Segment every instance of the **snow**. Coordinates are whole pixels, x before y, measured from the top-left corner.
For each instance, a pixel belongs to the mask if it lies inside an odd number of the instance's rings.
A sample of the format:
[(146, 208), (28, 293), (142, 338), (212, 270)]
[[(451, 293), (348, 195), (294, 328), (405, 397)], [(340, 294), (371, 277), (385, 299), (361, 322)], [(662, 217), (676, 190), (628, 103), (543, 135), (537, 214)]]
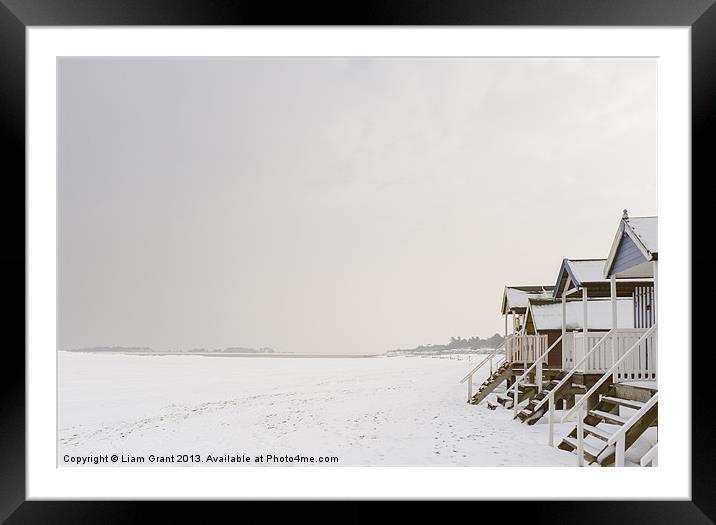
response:
[(542, 291), (535, 291), (533, 287), (505, 287), (505, 293), (507, 301), (507, 310), (518, 308), (527, 309), (529, 299), (551, 299), (553, 286), (548, 286), (542, 287)]
[[(555, 298), (559, 297), (564, 290), (567, 274), (573, 275), (573, 284), (579, 287), (586, 286), (588, 289), (590, 285), (609, 285), (610, 280), (604, 276), (607, 259), (564, 259), (558, 277), (557, 283), (560, 288), (553, 292), (552, 297)], [(626, 277), (618, 277), (618, 282), (627, 283), (638, 283), (651, 281), (651, 278), (643, 277), (632, 278)]]
[(640, 380), (638, 381), (623, 381), (619, 384), (641, 388), (653, 390), (658, 390), (658, 381), (652, 381)]
[[(530, 311), (528, 315), (532, 318), (537, 330), (561, 330), (562, 324), (562, 301), (544, 304), (536, 303), (530, 304)], [(612, 312), (610, 299), (592, 299), (587, 301), (588, 305), (588, 330), (610, 330), (612, 322), (611, 318)], [(569, 331), (583, 329), (583, 301), (567, 301), (566, 306), (566, 326)], [(630, 328), (634, 327), (633, 299), (629, 298), (618, 298), (617, 303), (617, 322), (619, 328)]]
[(633, 231), (641, 241), (646, 249), (651, 253), (654, 254), (658, 253), (658, 246), (657, 242), (658, 236), (658, 217), (631, 217), (625, 220), (629, 225)]
[[(262, 454), (317, 456), (339, 456), (339, 465), (575, 466), (575, 455), (546, 445), (547, 436), (542, 422), (530, 427), (513, 420), (513, 411), (498, 407), (495, 411), (466, 403), (466, 385), (458, 382), (483, 356), (377, 357), (360, 359), (172, 356), (148, 356), (59, 352), (59, 464), (68, 464), (63, 456), (114, 454), (136, 455), (225, 454), (256, 456)], [(486, 365), (475, 376), (475, 389), (490, 371)]]
[(609, 281), (603, 277), (604, 266), (607, 259), (575, 260), (568, 259), (567, 263), (572, 274), (579, 283), (592, 283)]

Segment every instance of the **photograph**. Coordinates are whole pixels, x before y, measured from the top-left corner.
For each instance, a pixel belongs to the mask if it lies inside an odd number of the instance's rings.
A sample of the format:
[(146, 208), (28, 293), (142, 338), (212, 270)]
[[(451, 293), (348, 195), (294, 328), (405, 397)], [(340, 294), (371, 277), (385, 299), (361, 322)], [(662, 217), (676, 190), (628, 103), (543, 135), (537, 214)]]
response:
[(658, 211), (658, 57), (237, 56), (58, 56), (56, 62), (56, 367), (57, 467), (613, 467), (658, 468)]
[[(330, 519), (360, 523), (376, 520), (373, 502), (419, 502), (403, 521), (434, 521), (424, 503), (463, 503), (471, 520), (488, 510), (541, 524), (716, 524), (716, 458), (709, 421), (710, 360), (697, 350), (709, 324), (694, 321), (709, 315), (705, 265), (710, 264), (708, 191), (700, 187), (713, 171), (713, 131), (716, 113), (716, 0), (524, 3), (516, 0), (363, 3), (347, 14), (317, 3), (277, 7), (253, 3), (0, 0), (0, 121), (6, 153), (3, 217), (8, 234), (0, 263), (7, 278), (3, 320), (17, 340), (6, 344), (0, 402), (0, 523), (134, 523), (160, 520), (206, 521), (215, 505), (240, 512), (265, 502), (267, 520), (284, 520), (276, 503), (289, 502), (287, 519), (316, 518), (314, 503), (346, 503)], [(444, 505), (436, 505), (435, 519), (445, 519)]]

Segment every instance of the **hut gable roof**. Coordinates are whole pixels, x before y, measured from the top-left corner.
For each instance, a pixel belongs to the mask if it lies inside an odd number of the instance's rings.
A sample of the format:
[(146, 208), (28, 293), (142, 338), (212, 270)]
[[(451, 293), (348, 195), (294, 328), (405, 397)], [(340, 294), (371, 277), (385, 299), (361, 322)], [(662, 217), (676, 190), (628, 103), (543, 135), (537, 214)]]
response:
[(621, 219), (602, 273), (606, 279), (613, 274), (619, 277), (653, 277), (653, 271), (650, 262), (658, 259), (658, 217), (629, 217), (625, 212)]
[(624, 219), (624, 220), (634, 234), (639, 240), (645, 249), (651, 254), (658, 255), (658, 217), (635, 217)]
[[(570, 288), (581, 288), (585, 287), (597, 293), (598, 297), (609, 296), (610, 280), (604, 276), (604, 269), (607, 259), (563, 259), (552, 294), (553, 299), (560, 298), (563, 292)], [(648, 276), (618, 276), (618, 282), (631, 287), (641, 285), (649, 285), (654, 281)], [(624, 293), (628, 290), (622, 287), (620, 293)]]
[(565, 258), (562, 262), (553, 291), (552, 297), (556, 298), (561, 296), (561, 292), (564, 291), (568, 278), (571, 280), (573, 286), (580, 287), (585, 285), (598, 283), (607, 284), (608, 280), (603, 275), (603, 270), (606, 259), (569, 259)]
[(501, 312), (503, 314), (510, 312), (519, 313), (526, 313), (529, 299), (549, 299), (552, 295), (553, 286), (505, 286), (502, 299)]
[(606, 259), (582, 259), (572, 260), (566, 259), (566, 269), (570, 274), (574, 283), (578, 285), (585, 283), (600, 282), (604, 280), (603, 273), (603, 267)]

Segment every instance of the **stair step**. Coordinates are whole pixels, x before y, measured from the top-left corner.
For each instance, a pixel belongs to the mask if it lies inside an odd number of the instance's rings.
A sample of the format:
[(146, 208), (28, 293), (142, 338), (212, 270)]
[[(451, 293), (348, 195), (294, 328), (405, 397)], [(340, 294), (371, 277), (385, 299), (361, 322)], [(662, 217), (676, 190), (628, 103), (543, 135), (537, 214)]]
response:
[[(603, 449), (599, 449), (583, 441), (583, 450), (586, 457), (591, 461), (596, 461)], [(575, 454), (578, 448), (578, 444), (577, 439), (567, 436), (562, 439), (569, 444), (574, 447)]]
[(590, 434), (606, 442), (610, 438), (612, 434), (603, 429), (589, 425), (585, 424), (584, 423), (583, 428), (585, 433)]
[(615, 404), (638, 410), (643, 407), (645, 403), (637, 401), (620, 398), (607, 396), (602, 396), (600, 400), (605, 401)]
[(617, 415), (602, 411), (598, 410), (590, 410), (589, 414), (614, 423), (622, 425), (626, 423), (627, 419)]
[(536, 398), (532, 398), (529, 403), (528, 406), (532, 405), (535, 406), (541, 401), (545, 398), (544, 397), (538, 398), (540, 397), (534, 397)]
[(514, 398), (503, 395), (499, 395), (499, 393), (496, 397), (498, 402), (504, 406), (505, 406), (509, 403), (513, 403), (513, 399)]

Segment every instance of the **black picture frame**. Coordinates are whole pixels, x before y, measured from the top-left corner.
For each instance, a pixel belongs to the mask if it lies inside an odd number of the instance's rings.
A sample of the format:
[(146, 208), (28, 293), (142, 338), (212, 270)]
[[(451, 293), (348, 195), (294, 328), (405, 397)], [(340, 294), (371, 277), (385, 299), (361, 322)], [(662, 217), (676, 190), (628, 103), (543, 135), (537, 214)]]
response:
[[(26, 26), (150, 25), (412, 25), (690, 26), (692, 55), (692, 195), (692, 239), (706, 239), (692, 255), (692, 274), (699, 275), (716, 261), (707, 236), (709, 202), (699, 206), (698, 199), (708, 199), (710, 191), (693, 192), (696, 182), (708, 180), (713, 171), (712, 144), (716, 113), (716, 0), (431, 0), (362, 1), (357, 3), (321, 2), (288, 3), (279, 7), (267, 1), (196, 0), (190, 1), (149, 0), (0, 0), (0, 133), (4, 152), (1, 217), (4, 227), (0, 266), (4, 278), (3, 327), (14, 337), (4, 349), (0, 389), (0, 519), (8, 523), (101, 522), (135, 522), (147, 517), (160, 503), (142, 502), (53, 502), (25, 501), (25, 354), (19, 350), (25, 346), (25, 79), (25, 30)], [(692, 501), (667, 501), (511, 502), (506, 520), (519, 514), (530, 522), (595, 523), (716, 523), (716, 455), (710, 425), (710, 367), (702, 366), (692, 351)], [(207, 514), (183, 503), (161, 508), (163, 521), (176, 516), (206, 520)], [(345, 520), (361, 522), (373, 519), (376, 513), (371, 504), (364, 507), (352, 502), (350, 512), (342, 511)], [(507, 502), (481, 502), (477, 509), (471, 501), (467, 510), (477, 518), (486, 510), (505, 511)], [(316, 519), (315, 510), (296, 504), (290, 511), (293, 519), (303, 516)], [(691, 334), (686, 334), (683, 351), (688, 352), (693, 344)], [(426, 518), (424, 506), (417, 504), (414, 511)], [(696, 311), (698, 298), (692, 293), (692, 311)]]

